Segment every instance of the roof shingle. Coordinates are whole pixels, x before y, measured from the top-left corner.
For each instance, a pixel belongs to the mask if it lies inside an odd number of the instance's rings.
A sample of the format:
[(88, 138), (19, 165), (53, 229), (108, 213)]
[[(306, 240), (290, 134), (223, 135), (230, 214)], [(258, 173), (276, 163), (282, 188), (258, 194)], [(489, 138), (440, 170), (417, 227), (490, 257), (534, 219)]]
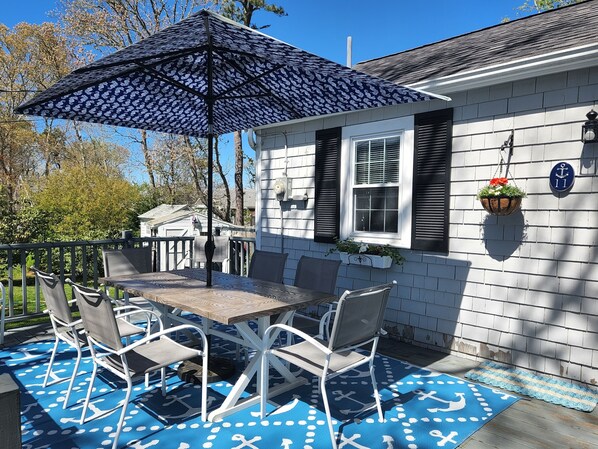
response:
[(589, 0), (585, 2), (515, 20), (431, 44), (384, 57), (358, 63), (354, 68), (363, 72), (389, 80), (402, 85), (409, 85), (420, 81), (452, 75), (460, 72), (472, 70), (576, 47), (597, 41), (595, 30), (598, 29), (598, 0)]

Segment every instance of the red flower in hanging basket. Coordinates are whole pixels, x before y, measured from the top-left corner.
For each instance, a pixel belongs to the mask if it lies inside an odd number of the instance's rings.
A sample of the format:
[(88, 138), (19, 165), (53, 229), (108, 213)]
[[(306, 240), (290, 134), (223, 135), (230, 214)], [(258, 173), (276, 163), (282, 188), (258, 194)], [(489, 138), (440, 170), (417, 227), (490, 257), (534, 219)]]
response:
[(508, 179), (503, 177), (499, 177), (501, 178), (494, 178), (490, 180), (490, 186), (503, 186), (508, 184)]

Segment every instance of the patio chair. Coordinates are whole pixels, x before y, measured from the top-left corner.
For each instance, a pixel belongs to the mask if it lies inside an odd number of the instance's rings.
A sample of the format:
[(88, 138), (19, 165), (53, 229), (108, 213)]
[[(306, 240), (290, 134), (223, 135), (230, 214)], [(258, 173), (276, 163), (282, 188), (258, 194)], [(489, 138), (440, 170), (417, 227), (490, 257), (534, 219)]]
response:
[[(383, 422), (383, 415), (374, 372), (374, 360), (383, 319), (390, 291), (397, 282), (353, 291), (345, 291), (339, 301), (337, 310), (333, 312), (335, 316), (333, 327), (329, 340), (325, 341), (310, 336), (304, 332), (285, 324), (273, 324), (264, 333), (264, 354), (262, 359), (261, 410), (261, 418), (265, 417), (269, 379), (269, 363), (274, 364), (283, 376), (291, 374), (277, 358), (288, 362), (318, 377), (320, 382), (319, 387), (323, 400), (333, 447), (337, 448), (336, 440), (326, 390), (326, 382), (339, 375), (363, 365), (368, 364), (379, 420)], [(300, 343), (274, 348), (271, 333), (277, 329), (281, 329), (302, 338)]]
[[(125, 248), (113, 250), (103, 250), (104, 273), (106, 277), (115, 276), (123, 276), (135, 274), (148, 273), (152, 272), (151, 246), (135, 248)], [(133, 304), (142, 308), (151, 308), (151, 306), (145, 298), (137, 297), (129, 298), (129, 304)], [(121, 303), (117, 297), (117, 302)]]
[[(228, 260), (229, 256), (229, 236), (214, 236), (214, 240), (215, 248), (212, 261), (213, 268), (220, 271), (229, 272)], [(194, 240), (193, 259), (193, 263), (196, 267), (207, 262), (205, 251), (205, 244), (207, 240), (207, 236), (196, 236)]]
[[(294, 282), (294, 286), (323, 292), (331, 294), (335, 294), (338, 272), (341, 261), (339, 260), (315, 258), (307, 256), (302, 256), (298, 263)], [(329, 311), (333, 310), (334, 305), (338, 303), (336, 301), (330, 304)], [(292, 318), (290, 324), (293, 325)], [(288, 337), (293, 338), (290, 334)]]
[[(85, 423), (85, 418), (98, 368), (102, 367), (127, 382), (127, 390), (112, 447), (116, 449), (126, 414), (126, 410), (132, 391), (132, 381), (135, 377), (148, 375), (160, 370), (162, 395), (166, 395), (166, 378), (165, 371), (167, 366), (196, 357), (201, 357), (202, 365), (202, 382), (201, 419), (205, 422), (207, 405), (207, 383), (208, 349), (206, 336), (199, 327), (188, 324), (181, 325), (154, 333), (130, 344), (123, 345), (110, 299), (102, 290), (96, 290), (68, 281), (73, 288), (77, 299), (85, 333), (87, 337), (93, 362), (93, 371), (83, 409), (81, 419), (81, 424)], [(195, 330), (201, 338), (201, 350), (189, 348), (178, 343), (166, 335), (183, 330)], [(102, 353), (97, 352), (95, 346), (98, 346)]]
[(278, 283), (283, 283), (284, 270), (288, 254), (286, 253), (279, 253), (257, 250), (253, 252), (248, 271), (248, 277), (256, 279)]
[[(77, 351), (77, 356), (63, 405), (64, 410), (67, 406), (82, 357), (82, 350), (87, 346), (87, 342), (82, 333), (83, 327), (80, 319), (74, 319), (70, 307), (76, 300), (68, 301), (64, 289), (64, 285), (55, 274), (42, 271), (35, 267), (30, 267), (36, 277), (46, 303), (47, 309), (43, 311), (49, 315), (55, 337), (55, 341), (50, 358), (49, 364), (43, 382), (43, 387), (62, 382), (68, 378), (58, 379), (50, 383), (48, 381), (51, 374), (59, 342), (62, 341)], [(120, 307), (116, 311), (120, 317), (117, 321), (119, 332), (122, 337), (129, 337), (146, 332), (144, 328), (129, 323), (124, 317), (127, 312), (139, 312), (137, 307)]]

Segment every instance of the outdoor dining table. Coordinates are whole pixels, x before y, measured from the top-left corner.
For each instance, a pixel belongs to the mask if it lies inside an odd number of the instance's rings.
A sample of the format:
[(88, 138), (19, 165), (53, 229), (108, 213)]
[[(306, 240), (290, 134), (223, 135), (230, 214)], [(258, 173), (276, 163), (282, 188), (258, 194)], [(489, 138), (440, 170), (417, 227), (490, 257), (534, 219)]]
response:
[[(261, 391), (261, 362), (264, 332), (270, 324), (270, 316), (279, 314), (275, 323), (288, 324), (294, 312), (305, 307), (333, 301), (338, 298), (332, 294), (281, 284), (273, 283), (221, 272), (213, 272), (212, 287), (206, 287), (206, 273), (204, 269), (193, 268), (180, 270), (103, 278), (105, 285), (121, 289), (125, 294), (125, 300), (130, 296), (140, 296), (151, 302), (160, 314), (165, 327), (174, 321), (190, 323), (180, 312), (188, 312), (202, 317), (202, 328), (207, 335), (214, 335), (240, 344), (256, 351), (220, 407), (209, 414), (208, 419), (212, 421), (222, 418), (259, 402)], [(306, 382), (304, 378), (295, 376), (283, 363), (274, 363), (273, 367), (284, 377), (285, 381), (269, 390), (268, 395), (273, 397)], [(214, 326), (214, 322), (235, 326), (239, 335), (228, 333)], [(247, 397), (241, 397), (255, 376), (257, 380), (256, 393)], [(257, 328), (250, 326), (249, 321), (257, 322)], [(270, 338), (277, 338), (277, 333)]]

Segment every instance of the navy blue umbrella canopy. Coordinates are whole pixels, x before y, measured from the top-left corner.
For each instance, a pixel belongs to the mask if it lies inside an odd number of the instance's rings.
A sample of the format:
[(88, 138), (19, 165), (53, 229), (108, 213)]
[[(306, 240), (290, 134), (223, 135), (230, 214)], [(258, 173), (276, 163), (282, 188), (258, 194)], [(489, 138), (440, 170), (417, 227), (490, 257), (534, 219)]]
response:
[[(207, 138), (211, 132), (217, 135), (267, 124), (320, 115), (431, 99), (428, 95), (355, 71), (282, 42), (210, 12), (203, 10), (189, 18), (133, 45), (101, 59), (72, 73), (18, 108), (17, 113), (77, 120)], [(209, 126), (209, 102), (213, 102), (213, 128)]]
[(16, 109), (17, 113), (82, 121), (208, 138), (208, 243), (206, 247), (209, 285), (211, 285), (211, 224), (213, 136), (274, 123), (315, 116), (432, 99), (430, 95), (364, 74), (304, 51), (203, 9), (196, 14), (137, 43), (98, 60), (73, 72)]

